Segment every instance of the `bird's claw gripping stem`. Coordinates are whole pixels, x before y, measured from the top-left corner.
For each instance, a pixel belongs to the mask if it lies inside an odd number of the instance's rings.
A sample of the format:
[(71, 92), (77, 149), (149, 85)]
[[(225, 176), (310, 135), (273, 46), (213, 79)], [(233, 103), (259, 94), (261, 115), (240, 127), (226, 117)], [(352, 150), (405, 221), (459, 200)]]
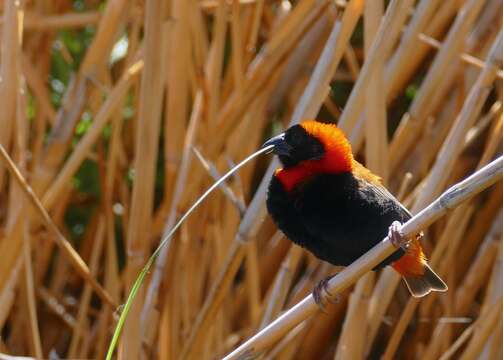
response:
[(407, 247), (408, 243), (409, 240), (405, 237), (404, 238), (403, 234), (401, 230), (402, 228), (402, 224), (398, 221), (394, 221), (389, 228), (388, 237), (392, 244), (397, 248), (401, 248), (405, 249)]
[(331, 304), (335, 304), (340, 302), (340, 295), (333, 295), (328, 289), (328, 285), (329, 281), (334, 275), (321, 280), (314, 288), (312, 293), (316, 304), (318, 305), (323, 312), (327, 312), (325, 306), (323, 302), (326, 301)]

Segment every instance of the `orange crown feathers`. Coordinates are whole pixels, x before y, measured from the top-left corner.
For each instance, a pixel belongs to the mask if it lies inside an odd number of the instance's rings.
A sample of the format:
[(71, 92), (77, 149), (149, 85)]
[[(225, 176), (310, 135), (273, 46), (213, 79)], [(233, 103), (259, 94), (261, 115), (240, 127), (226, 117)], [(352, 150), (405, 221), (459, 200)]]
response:
[(306, 131), (309, 134), (317, 139), (323, 144), (325, 151), (325, 156), (321, 159), (317, 161), (315, 166), (318, 170), (337, 173), (351, 171), (353, 167), (353, 156), (351, 146), (344, 133), (334, 124), (323, 123), (312, 120), (307, 120), (300, 124)]

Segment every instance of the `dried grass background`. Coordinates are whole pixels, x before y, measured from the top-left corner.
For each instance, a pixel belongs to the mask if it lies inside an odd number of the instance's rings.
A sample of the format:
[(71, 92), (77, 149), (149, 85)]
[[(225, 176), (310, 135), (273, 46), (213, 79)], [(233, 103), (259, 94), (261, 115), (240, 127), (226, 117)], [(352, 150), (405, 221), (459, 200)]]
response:
[[(15, 165), (3, 156), (0, 169), (0, 353), (40, 358), (103, 359), (120, 309), (134, 280), (163, 235), (215, 178), (262, 145), (263, 140), (305, 117), (336, 123), (347, 133), (360, 160), (384, 178), (389, 188), (416, 214), (448, 187), (503, 153), (503, 3), (499, 0), (348, 0), (265, 1), (261, 0), (108, 0), (6, 0), (1, 3), (0, 104), (0, 141)], [(212, 359), (224, 356), (310, 292), (317, 281), (337, 270), (290, 243), (273, 225), (264, 208), (265, 185), (276, 163), (266, 156), (251, 163), (202, 205), (163, 251), (131, 309), (116, 356), (126, 359)], [(501, 182), (456, 209), (426, 230), (425, 246), (432, 265), (449, 284), (449, 292), (412, 300), (399, 278), (390, 269), (364, 276), (340, 301), (301, 324), (262, 355), (269, 359), (430, 359), (503, 359), (503, 186)]]

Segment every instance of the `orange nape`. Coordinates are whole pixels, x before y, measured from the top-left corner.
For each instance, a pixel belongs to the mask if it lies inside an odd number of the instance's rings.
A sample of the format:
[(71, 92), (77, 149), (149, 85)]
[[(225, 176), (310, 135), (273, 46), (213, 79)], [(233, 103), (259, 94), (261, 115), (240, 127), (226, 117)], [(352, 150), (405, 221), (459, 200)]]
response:
[(301, 123), (300, 126), (305, 129), (308, 134), (317, 139), (324, 145), (325, 155), (320, 159), (305, 162), (307, 167), (310, 167), (319, 172), (325, 172), (340, 173), (350, 171), (353, 169), (353, 164), (354, 160), (351, 146), (344, 133), (334, 124), (328, 124), (310, 120), (308, 120)]

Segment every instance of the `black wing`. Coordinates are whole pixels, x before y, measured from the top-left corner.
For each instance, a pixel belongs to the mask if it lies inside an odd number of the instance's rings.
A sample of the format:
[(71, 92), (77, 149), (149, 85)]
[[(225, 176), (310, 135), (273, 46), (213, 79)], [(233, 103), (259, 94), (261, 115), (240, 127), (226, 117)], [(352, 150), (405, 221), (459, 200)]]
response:
[[(364, 180), (356, 178), (350, 173), (342, 174), (327, 174), (319, 175), (302, 185), (294, 195), (295, 199), (294, 206), (300, 221), (306, 231), (314, 241), (308, 248), (317, 256), (335, 265), (347, 266), (379, 242), (387, 235), (389, 225), (396, 220), (403, 222), (410, 218), (410, 214), (400, 202), (383, 187), (371, 184)], [(398, 250), (378, 266), (386, 265), (402, 256), (404, 251)]]

